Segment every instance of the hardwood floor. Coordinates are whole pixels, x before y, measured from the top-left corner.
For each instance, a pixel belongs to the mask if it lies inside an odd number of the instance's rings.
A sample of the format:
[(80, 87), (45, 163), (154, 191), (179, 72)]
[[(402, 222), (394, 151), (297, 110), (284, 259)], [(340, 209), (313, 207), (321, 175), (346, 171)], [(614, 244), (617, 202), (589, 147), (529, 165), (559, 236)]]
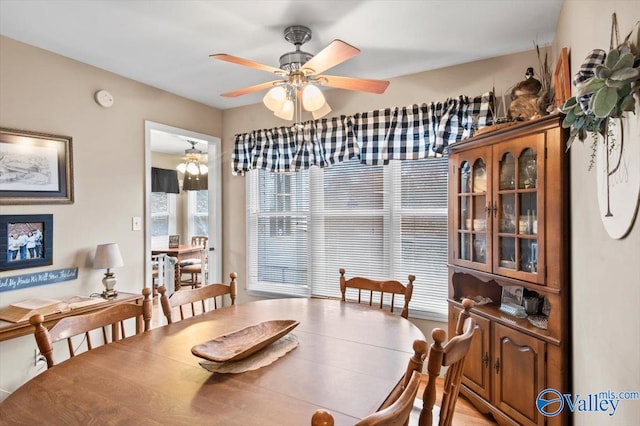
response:
[[(475, 408), (464, 396), (459, 396), (455, 409), (456, 413), (453, 420), (453, 426), (477, 426), (496, 425), (497, 423), (490, 417), (484, 415), (475, 409)], [(163, 314), (157, 296), (153, 302), (153, 307), (151, 328), (154, 328), (166, 325), (166, 319)], [(443, 379), (441, 376), (436, 382), (438, 398), (442, 393)], [(418, 391), (418, 396), (421, 396), (426, 385), (426, 375), (423, 375), (420, 387)]]

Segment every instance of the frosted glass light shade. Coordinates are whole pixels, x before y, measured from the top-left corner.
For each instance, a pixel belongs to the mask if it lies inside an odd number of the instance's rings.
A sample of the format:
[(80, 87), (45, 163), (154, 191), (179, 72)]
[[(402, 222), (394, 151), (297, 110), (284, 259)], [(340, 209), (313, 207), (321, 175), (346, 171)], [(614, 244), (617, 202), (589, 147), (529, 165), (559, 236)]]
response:
[(187, 165), (185, 164), (187, 163), (181, 163), (176, 167), (177, 171), (181, 173), (185, 173)]
[(332, 111), (332, 110), (328, 103), (325, 100), (325, 103), (318, 109), (312, 112), (314, 119), (318, 119), (325, 116), (326, 115), (330, 112)]
[(200, 174), (207, 174), (208, 172), (208, 167), (206, 165), (202, 164), (200, 164)]
[(263, 98), (263, 102), (266, 107), (275, 112), (281, 110), (284, 104), (287, 100), (287, 94), (285, 88), (282, 86), (275, 86), (267, 92)]
[(302, 100), (304, 108), (308, 111), (315, 111), (321, 108), (326, 102), (324, 97), (320, 89), (316, 86), (312, 84), (307, 84), (304, 88), (302, 94)]
[(294, 105), (293, 101), (289, 100), (287, 100), (283, 105), (281, 109), (274, 112), (274, 116), (275, 115), (280, 118), (287, 120), (292, 120), (294, 115)]
[(186, 171), (191, 174), (194, 175), (198, 175), (200, 172), (200, 170), (198, 166), (195, 162), (189, 162), (186, 167)]

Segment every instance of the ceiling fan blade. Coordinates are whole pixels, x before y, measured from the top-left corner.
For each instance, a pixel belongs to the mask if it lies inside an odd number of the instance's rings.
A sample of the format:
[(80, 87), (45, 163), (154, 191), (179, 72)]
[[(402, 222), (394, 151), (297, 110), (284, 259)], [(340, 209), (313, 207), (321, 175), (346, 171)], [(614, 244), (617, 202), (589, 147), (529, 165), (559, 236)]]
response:
[(302, 69), (310, 69), (313, 74), (318, 74), (343, 62), (360, 53), (359, 49), (340, 40), (336, 39), (306, 62), (302, 67)]
[(326, 81), (323, 85), (325, 86), (342, 89), (367, 92), (379, 94), (384, 93), (389, 84), (390, 81), (369, 79), (364, 79), (336, 76), (324, 75), (314, 76), (314, 80), (319, 80), (326, 79)]
[(276, 80), (262, 83), (252, 86), (247, 87), (233, 91), (221, 94), (221, 96), (226, 97), (235, 97), (262, 90), (267, 89), (273, 87), (275, 83), (281, 82), (283, 80)]
[(245, 66), (265, 71), (272, 73), (282, 73), (286, 74), (283, 70), (271, 66), (258, 63), (254, 61), (249, 60), (226, 54), (213, 54), (209, 56), (214, 59), (220, 60)]

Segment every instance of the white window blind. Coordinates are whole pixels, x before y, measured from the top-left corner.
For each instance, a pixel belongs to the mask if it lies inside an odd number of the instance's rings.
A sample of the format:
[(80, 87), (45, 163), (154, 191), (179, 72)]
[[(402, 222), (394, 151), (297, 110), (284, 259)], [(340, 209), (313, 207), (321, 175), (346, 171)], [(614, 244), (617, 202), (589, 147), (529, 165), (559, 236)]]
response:
[(187, 207), (188, 227), (189, 241), (193, 235), (201, 235), (208, 236), (208, 190), (186, 191), (187, 196)]
[(247, 280), (250, 291), (258, 293), (305, 296), (310, 295), (308, 262), (309, 180), (308, 170), (295, 173), (271, 173), (260, 170), (250, 173), (247, 180)]
[(176, 194), (160, 192), (151, 192), (151, 233), (152, 237), (165, 237), (176, 232)]
[[(359, 275), (379, 279), (395, 279), (407, 284), (409, 274), (417, 275), (409, 315), (443, 320), (447, 316), (447, 158), (419, 160), (392, 161), (388, 166), (367, 166), (353, 160), (322, 169), (315, 168), (299, 173), (275, 174), (260, 170), (250, 172), (248, 181), (248, 287), (250, 292), (292, 295), (340, 297), (338, 268), (345, 268), (347, 278)], [(284, 202), (281, 187), (288, 188), (290, 200)], [(400, 296), (395, 302), (401, 307), (403, 300)]]

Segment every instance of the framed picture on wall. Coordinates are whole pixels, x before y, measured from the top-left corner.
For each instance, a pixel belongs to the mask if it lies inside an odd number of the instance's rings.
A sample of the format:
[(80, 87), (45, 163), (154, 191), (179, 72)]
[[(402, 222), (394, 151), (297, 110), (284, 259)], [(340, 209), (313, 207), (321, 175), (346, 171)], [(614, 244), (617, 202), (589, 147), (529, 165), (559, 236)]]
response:
[(53, 215), (49, 214), (42, 215), (0, 215), (0, 271), (52, 265), (53, 227)]
[(74, 202), (73, 193), (72, 138), (68, 137), (17, 130), (0, 128), (0, 205), (33, 204), (68, 204)]
[(569, 67), (568, 48), (562, 48), (561, 53), (556, 66), (553, 78), (554, 80), (554, 87), (556, 102), (556, 107), (562, 106), (571, 96), (571, 83)]

